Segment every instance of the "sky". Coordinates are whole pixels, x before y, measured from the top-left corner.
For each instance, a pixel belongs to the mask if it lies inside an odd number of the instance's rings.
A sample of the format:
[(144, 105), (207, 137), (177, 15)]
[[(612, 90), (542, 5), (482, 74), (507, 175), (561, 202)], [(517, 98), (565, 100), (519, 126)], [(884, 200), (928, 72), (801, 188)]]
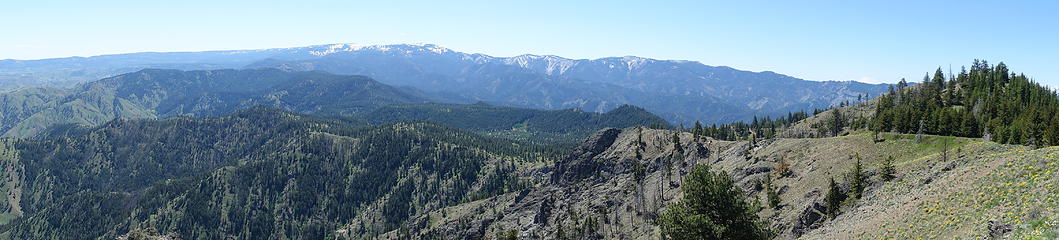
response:
[(1059, 1), (619, 1), (356, 1), (216, 1), (179, 0), (97, 1), (3, 1), (0, 6), (0, 59), (32, 59), (152, 51), (189, 51), (272, 48), (338, 43), (383, 44), (410, 43), (432, 43), (461, 52), (480, 53), (501, 57), (525, 54), (547, 54), (573, 58), (595, 58), (632, 55), (660, 59), (690, 60), (754, 71), (771, 71), (810, 80), (852, 80), (876, 83), (891, 83), (903, 78), (918, 82), (924, 74), (940, 67), (955, 71), (977, 59), (1006, 63), (1013, 71), (1022, 72), (1047, 85), (1059, 87)]

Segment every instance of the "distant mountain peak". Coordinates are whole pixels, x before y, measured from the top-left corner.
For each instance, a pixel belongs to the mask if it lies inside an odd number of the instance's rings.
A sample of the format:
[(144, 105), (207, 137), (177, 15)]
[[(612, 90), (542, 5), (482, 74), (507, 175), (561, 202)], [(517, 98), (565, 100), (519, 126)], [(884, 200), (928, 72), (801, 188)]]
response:
[(524, 54), (508, 58), (502, 58), (501, 62), (505, 64), (517, 66), (528, 69), (534, 69), (552, 75), (566, 73), (564, 72), (578, 63), (574, 60), (552, 55), (544, 55)]
[(309, 54), (317, 56), (327, 56), (335, 53), (361, 51), (373, 51), (384, 52), (397, 51), (406, 53), (421, 52), (432, 52), (438, 54), (442, 54), (456, 51), (433, 44), (425, 43), (399, 44), (378, 45), (372, 44), (338, 43), (340, 44), (332, 44), (313, 46), (309, 48), (317, 50), (309, 50)]

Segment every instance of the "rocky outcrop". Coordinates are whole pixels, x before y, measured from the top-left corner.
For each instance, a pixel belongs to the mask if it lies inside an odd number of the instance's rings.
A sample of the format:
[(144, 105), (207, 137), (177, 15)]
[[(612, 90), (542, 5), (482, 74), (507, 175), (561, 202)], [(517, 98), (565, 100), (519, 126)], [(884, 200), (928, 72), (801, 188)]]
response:
[(1013, 226), (1010, 224), (1005, 224), (997, 220), (993, 219), (989, 221), (988, 229), (989, 231), (988, 239), (1001, 239), (1009, 232), (1013, 231)]
[(575, 182), (590, 177), (602, 169), (602, 163), (595, 160), (594, 157), (603, 152), (613, 144), (622, 130), (611, 128), (606, 128), (597, 132), (585, 140), (566, 157), (557, 163), (552, 178), (552, 182), (563, 183)]
[(806, 206), (801, 212), (793, 226), (792, 232), (796, 238), (809, 231), (820, 227), (826, 221), (825, 217), (826, 215), (827, 207), (817, 201), (814, 201)]
[(548, 220), (551, 216), (551, 212), (554, 207), (555, 198), (549, 197), (542, 201), (536, 215), (534, 217), (534, 223), (537, 224), (548, 225)]

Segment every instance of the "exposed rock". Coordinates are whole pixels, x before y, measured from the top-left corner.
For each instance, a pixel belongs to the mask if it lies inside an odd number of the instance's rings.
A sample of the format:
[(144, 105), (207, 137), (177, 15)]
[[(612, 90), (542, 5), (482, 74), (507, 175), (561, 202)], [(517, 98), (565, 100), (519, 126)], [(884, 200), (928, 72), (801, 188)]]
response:
[(826, 219), (825, 218), (826, 207), (818, 201), (813, 201), (802, 210), (793, 226), (792, 232), (796, 238), (809, 231), (820, 227)]
[(989, 239), (1000, 239), (1007, 233), (1013, 230), (1013, 226), (1010, 224), (1005, 224), (995, 219), (991, 219), (988, 226), (989, 232)]
[(701, 142), (696, 141), (694, 145), (694, 149), (693, 153), (696, 154), (697, 157), (702, 158), (704, 159), (709, 157), (710, 153), (709, 149), (704, 146), (703, 146)]
[(117, 239), (122, 240), (178, 240), (182, 238), (178, 234), (174, 233), (165, 234), (165, 235), (158, 233), (158, 231), (153, 228), (149, 228), (145, 229), (134, 229), (127, 233), (123, 235), (118, 237)]
[(537, 224), (548, 225), (548, 220), (551, 216), (551, 212), (554, 206), (555, 201), (554, 197), (548, 197), (541, 203), (536, 215), (534, 217), (534, 223)]
[(751, 175), (763, 173), (767, 173), (772, 171), (772, 167), (766, 166), (761, 166), (759, 167), (753, 167), (745, 169), (744, 172), (745, 175)]
[(622, 130), (611, 128), (606, 128), (597, 132), (585, 140), (566, 157), (558, 162), (552, 177), (552, 182), (573, 182), (590, 177), (601, 170), (602, 164), (593, 158), (603, 152), (614, 143), (621, 131)]
[(947, 165), (940, 170), (943, 171), (949, 171), (955, 168), (958, 164), (958, 162), (956, 161), (950, 161)]

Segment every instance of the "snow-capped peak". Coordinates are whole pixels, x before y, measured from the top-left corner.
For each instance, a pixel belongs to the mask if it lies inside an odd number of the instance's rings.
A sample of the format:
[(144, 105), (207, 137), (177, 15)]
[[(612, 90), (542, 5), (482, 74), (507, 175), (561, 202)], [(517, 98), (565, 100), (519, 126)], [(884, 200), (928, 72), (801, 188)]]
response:
[(399, 51), (406, 53), (423, 52), (432, 52), (437, 54), (441, 54), (453, 52), (452, 50), (432, 44), (425, 43), (403, 44), (378, 45), (366, 44), (357, 44), (346, 43), (342, 44), (335, 44), (315, 46), (311, 48), (316, 50), (309, 50), (309, 54), (317, 56), (324, 56), (336, 53), (344, 52), (365, 51), (376, 51), (380, 52)]
[(652, 59), (633, 56), (625, 56), (621, 58), (629, 68), (630, 69), (635, 69), (640, 67), (647, 63), (655, 61)]
[(375, 46), (373, 45), (351, 44), (333, 44), (329, 45), (325, 45), (323, 50), (310, 50), (309, 53), (313, 55), (320, 56), (324, 56), (335, 53), (340, 52), (345, 52), (356, 51), (366, 47)]
[(519, 67), (541, 71), (547, 74), (563, 74), (567, 70), (577, 64), (577, 61), (553, 55), (542, 55), (525, 54), (509, 58), (505, 58), (502, 60), (504, 64), (519, 66)]

